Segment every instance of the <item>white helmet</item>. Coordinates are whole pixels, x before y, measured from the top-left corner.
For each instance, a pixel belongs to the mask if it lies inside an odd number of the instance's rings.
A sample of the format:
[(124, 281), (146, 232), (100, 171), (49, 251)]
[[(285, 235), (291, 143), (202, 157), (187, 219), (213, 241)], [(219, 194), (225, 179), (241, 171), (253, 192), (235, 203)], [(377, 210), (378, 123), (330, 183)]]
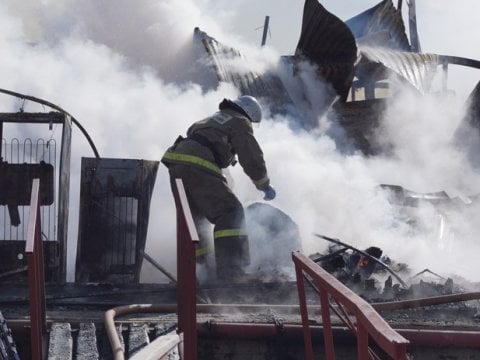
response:
[(244, 111), (252, 122), (257, 123), (261, 122), (262, 116), (262, 110), (260, 105), (255, 98), (251, 96), (245, 95), (246, 96), (241, 96), (237, 99), (232, 102), (237, 105)]

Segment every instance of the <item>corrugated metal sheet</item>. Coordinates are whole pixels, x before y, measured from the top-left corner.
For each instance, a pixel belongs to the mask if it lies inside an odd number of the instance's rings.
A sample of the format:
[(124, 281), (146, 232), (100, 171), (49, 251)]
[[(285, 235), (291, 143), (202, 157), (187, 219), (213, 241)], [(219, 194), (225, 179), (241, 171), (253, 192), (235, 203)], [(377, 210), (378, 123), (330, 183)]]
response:
[(229, 82), (239, 89), (242, 95), (251, 95), (260, 98), (266, 98), (271, 105), (273, 113), (284, 113), (293, 106), (293, 102), (279, 77), (275, 74), (267, 72), (262, 74), (257, 73), (248, 69), (238, 69), (238, 59), (243, 60), (246, 65), (247, 61), (239, 51), (235, 49), (222, 44), (199, 29), (197, 27), (194, 32), (194, 39), (202, 43), (205, 50), (208, 55), (215, 73), (219, 82)]
[(402, 51), (411, 51), (411, 47), (408, 40), (401, 12), (395, 8), (391, 0), (384, 0), (375, 6), (348, 20), (345, 23), (352, 32), (356, 40), (359, 45), (379, 46)]
[(299, 58), (306, 58), (311, 62), (318, 66), (319, 75), (333, 86), (337, 93), (344, 99), (346, 99), (353, 79), (354, 69), (354, 64), (357, 59), (357, 47), (353, 35), (344, 22), (329, 12), (316, 0), (306, 0), (304, 7), (301, 35), (294, 55)]
[(360, 47), (361, 61), (357, 67), (356, 74), (359, 79), (364, 79), (372, 76), (371, 71), (373, 63), (390, 70), (387, 74), (393, 72), (407, 81), (411, 84), (418, 90), (423, 93), (427, 92), (430, 88), (432, 80), (436, 72), (439, 63), (438, 56), (434, 54), (425, 54), (396, 51), (378, 47)]

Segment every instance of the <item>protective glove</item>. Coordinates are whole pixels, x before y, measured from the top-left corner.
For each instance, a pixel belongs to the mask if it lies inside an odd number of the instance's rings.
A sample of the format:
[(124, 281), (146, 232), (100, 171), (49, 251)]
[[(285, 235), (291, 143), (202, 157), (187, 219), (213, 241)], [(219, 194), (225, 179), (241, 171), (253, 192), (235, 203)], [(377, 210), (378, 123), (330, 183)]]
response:
[(270, 185), (261, 191), (265, 192), (263, 193), (265, 194), (263, 199), (267, 201), (273, 200), (276, 196), (276, 192), (274, 188)]

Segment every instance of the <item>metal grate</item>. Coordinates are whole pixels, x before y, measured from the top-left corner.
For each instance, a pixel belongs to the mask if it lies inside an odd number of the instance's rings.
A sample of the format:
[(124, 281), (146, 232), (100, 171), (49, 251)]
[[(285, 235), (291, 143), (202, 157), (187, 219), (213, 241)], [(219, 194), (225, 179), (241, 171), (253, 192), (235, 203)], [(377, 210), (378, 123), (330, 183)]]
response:
[(110, 193), (106, 200), (104, 210), (106, 222), (106, 228), (110, 230), (107, 235), (106, 241), (108, 250), (105, 253), (105, 269), (114, 269), (119, 265), (123, 266), (134, 265), (135, 261), (137, 226), (138, 201), (132, 197), (112, 196)]
[[(22, 140), (13, 138), (9, 144), (3, 137), (1, 147), (2, 161), (11, 164), (39, 164), (41, 161), (52, 165), (55, 173), (57, 167), (56, 144), (55, 140), (51, 139), (47, 141), (43, 139), (33, 140), (29, 138)], [(17, 227), (12, 224), (7, 206), (0, 206), (0, 241), (9, 240), (25, 240), (26, 236), (26, 229), (29, 210), (29, 206), (18, 206), (18, 212), (20, 219), (20, 223)], [(57, 241), (56, 216), (56, 201), (51, 205), (41, 206), (42, 232), (42, 239), (49, 241)]]
[(76, 280), (81, 282), (96, 281), (125, 282), (138, 282), (142, 262), (148, 224), (149, 206), (157, 169), (158, 162), (130, 159), (82, 158), (79, 236), (77, 246)]

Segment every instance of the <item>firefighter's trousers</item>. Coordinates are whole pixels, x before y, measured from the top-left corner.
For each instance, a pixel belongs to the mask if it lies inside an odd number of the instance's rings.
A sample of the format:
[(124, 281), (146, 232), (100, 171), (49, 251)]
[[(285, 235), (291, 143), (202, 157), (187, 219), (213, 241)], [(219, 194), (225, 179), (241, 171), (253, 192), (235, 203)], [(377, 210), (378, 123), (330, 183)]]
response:
[(217, 270), (217, 276), (235, 269), (241, 269), (250, 263), (248, 240), (245, 227), (245, 217), (243, 207), (237, 198), (230, 189), (225, 179), (193, 166), (178, 164), (170, 164), (169, 168), (172, 190), (175, 190), (175, 178), (182, 179), (194, 220), (204, 217), (214, 225), (214, 241), (215, 259)]

